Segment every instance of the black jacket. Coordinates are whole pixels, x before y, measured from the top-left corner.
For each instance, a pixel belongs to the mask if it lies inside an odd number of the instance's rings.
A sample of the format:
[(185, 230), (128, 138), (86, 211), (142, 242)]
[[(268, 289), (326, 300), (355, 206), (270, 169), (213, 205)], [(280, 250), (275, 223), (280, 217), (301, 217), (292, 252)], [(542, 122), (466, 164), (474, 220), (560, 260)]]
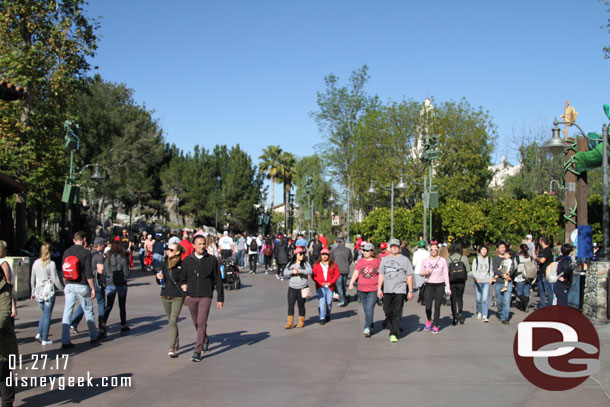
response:
[[(164, 261), (161, 267), (161, 271), (164, 277), (164, 283), (165, 287), (161, 289), (160, 296), (164, 297), (175, 298), (180, 298), (185, 295), (179, 286), (184, 279), (184, 275), (181, 263), (180, 259), (171, 271), (166, 261)], [(160, 284), (160, 281), (157, 277), (156, 280), (157, 284)]]
[(566, 280), (562, 282), (558, 280), (555, 284), (564, 284), (571, 288), (572, 283), (573, 271), (570, 256), (562, 256), (558, 261), (557, 271), (557, 275), (563, 274), (562, 277)]
[(186, 257), (182, 262), (182, 270), (183, 274), (181, 284), (187, 284), (187, 290), (186, 295), (192, 297), (203, 297), (212, 298), (214, 287), (216, 287), (218, 302), (224, 302), (224, 293), (218, 260), (213, 256), (206, 252), (202, 258), (198, 259), (194, 253)]
[(278, 241), (279, 242), (275, 245), (274, 252), (274, 257), (276, 260), (278, 264), (288, 264), (290, 259), (289, 258), (289, 250), (288, 246), (287, 241), (286, 239), (282, 239)]

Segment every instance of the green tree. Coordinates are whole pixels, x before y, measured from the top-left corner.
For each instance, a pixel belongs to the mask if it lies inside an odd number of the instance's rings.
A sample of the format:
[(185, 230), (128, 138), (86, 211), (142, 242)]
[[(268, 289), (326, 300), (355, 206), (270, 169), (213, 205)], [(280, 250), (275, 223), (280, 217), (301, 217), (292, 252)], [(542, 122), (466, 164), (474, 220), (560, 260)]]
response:
[[(324, 164), (321, 158), (317, 155), (303, 157), (297, 160), (295, 167), (295, 175), (293, 181), (296, 190), (295, 199), (301, 209), (300, 213), (306, 215), (300, 220), (303, 222), (311, 218), (310, 209), (310, 202), (305, 190), (305, 181), (307, 177), (311, 177), (313, 181), (313, 191), (312, 193), (314, 213), (314, 229), (326, 235), (330, 235), (331, 229), (330, 224), (322, 223), (321, 220), (326, 219), (330, 220), (334, 205), (330, 204), (329, 200), (331, 193), (331, 184), (324, 178), (325, 170)], [(306, 229), (309, 229), (309, 223), (302, 223)], [(341, 202), (336, 202), (336, 206), (341, 206)], [(339, 200), (339, 196), (335, 194), (335, 199)]]
[(28, 205), (39, 205), (49, 208), (58, 205), (63, 181), (67, 171), (67, 154), (63, 147), (64, 138), (63, 122), (67, 119), (73, 119), (76, 91), (81, 88), (83, 78), (90, 67), (88, 60), (95, 52), (97, 39), (95, 34), (96, 22), (86, 17), (83, 8), (86, 3), (82, 0), (48, 1), (28, 0), (0, 1), (0, 78), (27, 87), (27, 98), (19, 103), (0, 102), (0, 171), (19, 180), (26, 187)]
[(278, 178), (282, 181), (283, 185), (283, 193), (284, 215), (284, 228), (287, 233), (288, 231), (288, 196), (292, 187), (293, 183), (293, 179), (295, 175), (295, 171), (296, 159), (293, 154), (288, 152), (284, 152), (280, 157), (279, 163), (280, 163), (279, 167)]
[(271, 179), (271, 209), (274, 205), (274, 186), (276, 182), (280, 182), (278, 176), (280, 169), (280, 161), (283, 151), (279, 146), (273, 146), (273, 145), (263, 149), (263, 153), (259, 157), (259, 173), (263, 175), (267, 179)]

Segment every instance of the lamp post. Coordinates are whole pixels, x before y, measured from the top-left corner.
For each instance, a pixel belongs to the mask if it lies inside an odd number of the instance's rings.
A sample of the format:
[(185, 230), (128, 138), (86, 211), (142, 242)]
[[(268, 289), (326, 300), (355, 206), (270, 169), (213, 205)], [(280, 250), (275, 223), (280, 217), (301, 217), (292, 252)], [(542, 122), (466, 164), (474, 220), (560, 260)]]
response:
[(367, 192), (371, 194), (375, 194), (376, 192), (374, 188), (374, 183), (376, 183), (383, 189), (391, 192), (391, 232), (390, 239), (394, 239), (394, 189), (406, 189), (407, 187), (403, 179), (403, 175), (401, 174), (399, 183), (394, 187), (394, 181), (391, 182), (390, 188), (384, 187), (379, 181), (373, 180), (370, 181), (370, 187)]
[[(218, 197), (217, 195), (216, 204), (215, 224), (216, 233), (218, 233)], [(217, 175), (216, 178), (217, 183), (216, 187), (219, 192), (220, 195), (221, 187), (221, 183), (222, 179), (220, 175)]]
[[(602, 161), (603, 183), (603, 205), (602, 218), (603, 240), (602, 250), (598, 255), (598, 259), (608, 259), (610, 252), (609, 248), (610, 242), (609, 229), (610, 225), (608, 195), (608, 132), (608, 128), (605, 123), (602, 127), (602, 140), (603, 146)], [(562, 124), (573, 125), (577, 127), (581, 136), (590, 141), (599, 141), (599, 139), (593, 139), (586, 134), (579, 125), (573, 122), (560, 122), (555, 119), (553, 123), (552, 138), (542, 146), (547, 149), (554, 155), (560, 154), (567, 146), (563, 139), (561, 139), (560, 132), (558, 125)]]
[(336, 198), (335, 200), (332, 190), (329, 199), (328, 197), (328, 202), (330, 205), (330, 218), (331, 222), (330, 226), (331, 234), (333, 230), (333, 208), (332, 210), (333, 205), (336, 201)]

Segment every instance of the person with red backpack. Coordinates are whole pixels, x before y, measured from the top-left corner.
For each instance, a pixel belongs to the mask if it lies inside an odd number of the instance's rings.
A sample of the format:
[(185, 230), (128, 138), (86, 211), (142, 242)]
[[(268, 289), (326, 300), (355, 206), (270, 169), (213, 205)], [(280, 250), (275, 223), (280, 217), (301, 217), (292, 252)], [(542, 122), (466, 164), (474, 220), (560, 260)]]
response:
[(269, 237), (267, 237), (264, 242), (262, 246), (262, 253), (264, 256), (265, 274), (268, 274), (269, 270), (272, 269), (272, 263), (273, 259), (274, 247), (272, 239)]
[(77, 301), (79, 302), (84, 311), (90, 337), (90, 341), (92, 344), (97, 342), (99, 338), (94, 316), (92, 299), (95, 297), (95, 292), (91, 262), (91, 252), (85, 248), (86, 242), (85, 232), (79, 231), (74, 234), (73, 239), (74, 245), (68, 248), (64, 253), (62, 264), (63, 278), (65, 286), (64, 292), (65, 298), (64, 311), (62, 321), (62, 349), (68, 349), (74, 346), (70, 340), (70, 326), (74, 307)]

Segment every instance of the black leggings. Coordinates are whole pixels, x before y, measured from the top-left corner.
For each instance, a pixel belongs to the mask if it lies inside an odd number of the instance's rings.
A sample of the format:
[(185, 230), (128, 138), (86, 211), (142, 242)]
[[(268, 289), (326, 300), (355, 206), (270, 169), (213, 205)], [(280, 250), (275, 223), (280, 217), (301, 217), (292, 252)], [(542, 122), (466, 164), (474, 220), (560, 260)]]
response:
[(273, 256), (271, 255), (264, 255), (264, 259), (265, 269), (267, 271), (272, 268), (272, 264)]
[(463, 310), (463, 297), (465, 289), (465, 283), (457, 283), (449, 285), (452, 293), (451, 298), (451, 304), (453, 319), (456, 320), (458, 316), (458, 314), (462, 314)]
[(434, 319), (432, 325), (438, 327), (443, 296), (445, 292), (445, 283), (427, 283), (424, 294), (425, 300), (426, 315), (428, 321), (432, 320), (432, 306), (434, 301)]
[(305, 299), (302, 298), (301, 293), (301, 289), (296, 289), (289, 287), (287, 296), (288, 302), (288, 316), (294, 316), (294, 309), (295, 301), (298, 305), (299, 313), (300, 318), (305, 316)]
[(250, 254), (249, 256), (249, 260), (250, 270), (256, 272), (257, 262), (257, 255), (256, 253), (254, 254)]
[(283, 277), (283, 273), (285, 268), (287, 265), (286, 263), (282, 264), (278, 263), (277, 274), (278, 276)]

